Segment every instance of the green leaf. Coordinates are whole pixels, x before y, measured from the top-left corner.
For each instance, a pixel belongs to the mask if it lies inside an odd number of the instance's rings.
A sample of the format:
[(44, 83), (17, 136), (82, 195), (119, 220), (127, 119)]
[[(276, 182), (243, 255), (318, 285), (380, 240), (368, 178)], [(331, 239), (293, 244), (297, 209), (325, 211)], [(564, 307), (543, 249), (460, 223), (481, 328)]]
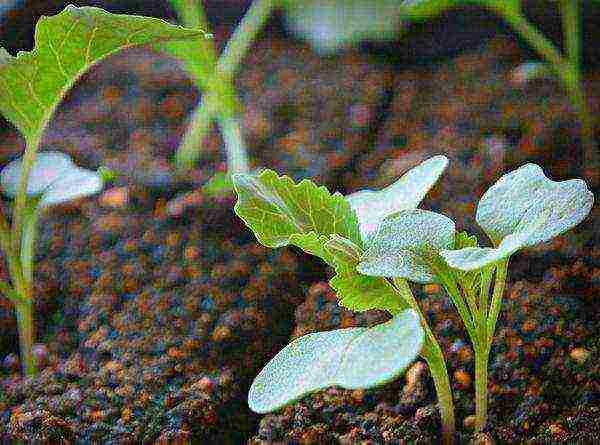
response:
[(439, 178), (448, 165), (448, 158), (440, 155), (428, 159), (405, 173), (398, 181), (379, 191), (365, 190), (350, 194), (347, 198), (358, 217), (360, 226), (361, 235), (365, 243), (376, 230), (381, 221), (388, 216), (404, 210), (416, 208)]
[(377, 232), (371, 239), (364, 252), (357, 267), (358, 272), (369, 276), (398, 277), (421, 283), (428, 283), (435, 280), (435, 275), (431, 265), (430, 259), (435, 258), (440, 250), (452, 248), (454, 244), (455, 225), (453, 221), (446, 216), (425, 210), (416, 209), (404, 211), (386, 218), (381, 223)]
[[(473, 271), (465, 272), (467, 271), (456, 270), (455, 272), (459, 281), (463, 287), (475, 291), (479, 285), (480, 279), (480, 275), (478, 271)], [(458, 232), (455, 237), (454, 249), (457, 250), (468, 248), (474, 248), (478, 247), (477, 237), (473, 235), (469, 235), (466, 231)]]
[[(42, 152), (38, 154), (30, 172), (27, 190), (30, 197), (40, 196), (39, 207), (47, 207), (98, 193), (104, 187), (102, 178), (99, 173), (77, 167), (68, 156), (62, 153), (49, 151), (51, 152)], [(5, 194), (12, 198), (16, 196), (21, 177), (22, 159), (17, 159), (6, 166), (0, 174), (0, 184)]]
[(578, 179), (556, 182), (547, 178), (540, 167), (534, 164), (527, 164), (503, 176), (486, 192), (479, 203), (476, 220), (498, 248), (469, 248), (453, 251), (446, 251), (441, 253), (450, 266), (463, 270), (474, 270), (504, 259), (523, 248), (547, 241), (580, 223), (589, 214), (595, 198), (583, 180)]
[(364, 40), (393, 40), (399, 28), (399, 21), (400, 11), (398, 5), (398, 0), (327, 0), (307, 0), (303, 1), (285, 0), (281, 3), (285, 10), (285, 16), (286, 22), (291, 31), (309, 42), (316, 51), (323, 53), (329, 53)]
[(121, 50), (135, 46), (155, 44), (171, 40), (204, 39), (204, 34), (200, 31), (190, 30), (172, 25), (160, 19), (146, 17), (111, 14), (99, 8), (69, 6), (59, 14), (49, 17), (42, 17), (37, 24), (35, 34), (35, 49), (30, 52), (21, 52), (14, 58), (5, 51), (0, 52), (0, 112), (20, 130), (26, 138), (38, 137), (51, 118), (56, 108), (76, 81), (92, 66), (106, 57)]
[(230, 174), (223, 172), (219, 172), (214, 175), (203, 185), (202, 190), (207, 196), (212, 197), (220, 196), (228, 194), (233, 191), (233, 182)]
[(417, 356), (423, 344), (424, 334), (418, 315), (414, 310), (406, 310), (389, 321), (371, 328), (352, 328), (309, 334), (294, 340), (274, 357), (257, 376), (249, 390), (248, 403), (253, 412), (262, 413), (274, 411), (307, 395), (331, 386), (339, 386), (346, 389), (371, 388), (388, 382), (400, 375)]
[(343, 196), (338, 193), (332, 194), (324, 187), (319, 187), (307, 179), (295, 184), (288, 176), (278, 176), (274, 171), (266, 170), (259, 175), (237, 174), (233, 176), (234, 187), (238, 195), (238, 200), (235, 206), (235, 212), (251, 229), (262, 244), (274, 248), (289, 245), (295, 245), (310, 253), (320, 257), (331, 264), (332, 258), (324, 249), (325, 242), (334, 234), (347, 238), (359, 246), (362, 246), (358, 229), (358, 222), (356, 216)]
[(375, 309), (386, 310), (392, 314), (396, 314), (409, 307), (399, 297), (389, 282), (384, 278), (361, 275), (355, 270), (362, 254), (362, 249), (349, 240), (333, 234), (323, 247), (331, 255), (332, 263), (336, 273), (329, 283), (336, 292), (340, 305), (354, 311), (360, 312)]
[(464, 0), (403, 0), (400, 5), (401, 17), (403, 19), (417, 22), (434, 19), (445, 11), (465, 2)]

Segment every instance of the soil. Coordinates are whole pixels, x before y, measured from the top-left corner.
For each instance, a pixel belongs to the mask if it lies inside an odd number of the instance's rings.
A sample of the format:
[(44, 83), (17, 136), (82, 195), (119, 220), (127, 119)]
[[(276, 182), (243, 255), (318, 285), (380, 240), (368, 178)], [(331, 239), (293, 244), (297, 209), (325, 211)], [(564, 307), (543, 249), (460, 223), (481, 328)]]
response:
[[(224, 169), (221, 139), (216, 130), (206, 143), (199, 166), (190, 175), (180, 176), (170, 164), (187, 117), (200, 98), (183, 71), (171, 59), (143, 50), (131, 50), (102, 64), (84, 78), (66, 100), (44, 140), (43, 148), (68, 152), (84, 167), (105, 165), (122, 173), (103, 195), (54, 210), (43, 219), (37, 250), (36, 308), (40, 375), (32, 379), (20, 378), (14, 316), (7, 302), (0, 307), (0, 356), (3, 360), (0, 435), (4, 442), (49, 443), (386, 443), (438, 443), (439, 422), (432, 382), (423, 361), (417, 361), (403, 377), (377, 390), (347, 391), (334, 388), (306, 398), (272, 415), (256, 416), (244, 404), (248, 388), (257, 371), (292, 338), (319, 330), (378, 323), (388, 318), (383, 312), (352, 313), (339, 307), (326, 279), (330, 273), (320, 262), (292, 249), (273, 251), (260, 246), (232, 212), (234, 197), (209, 198), (199, 190), (212, 173)], [(451, 157), (451, 170), (422, 206), (451, 215), (461, 229), (477, 230), (472, 219), (478, 197), (501, 173), (529, 159), (541, 163), (555, 179), (582, 175), (576, 118), (558, 85), (549, 79), (520, 85), (513, 70), (527, 54), (507, 36), (493, 39), (476, 50), (428, 67), (403, 69), (362, 51), (350, 50), (322, 59), (304, 45), (274, 36), (257, 42), (237, 83), (245, 106), (244, 129), (255, 167), (265, 165), (298, 179), (308, 177), (342, 192), (386, 185), (415, 163), (438, 152)], [(568, 235), (518, 255), (511, 264), (509, 283), (490, 362), (490, 420), (487, 432), (477, 437), (472, 433), (473, 353), (449, 300), (437, 286), (414, 288), (447, 356), (456, 404), (460, 443), (597, 443), (600, 439), (600, 410), (598, 292), (600, 284), (599, 212), (597, 207), (586, 223)], [(23, 149), (17, 133), (9, 129), (0, 136), (0, 157), (4, 163)], [(600, 72), (586, 76), (591, 106), (597, 115)]]

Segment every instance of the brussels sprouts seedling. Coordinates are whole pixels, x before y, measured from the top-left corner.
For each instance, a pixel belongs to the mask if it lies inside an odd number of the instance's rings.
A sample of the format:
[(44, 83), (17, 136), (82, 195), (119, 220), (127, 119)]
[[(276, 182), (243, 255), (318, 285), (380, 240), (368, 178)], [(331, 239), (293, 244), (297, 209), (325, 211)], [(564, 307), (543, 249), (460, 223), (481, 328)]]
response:
[[(386, 381), (401, 373), (419, 352), (429, 364), (439, 400), (445, 442), (451, 443), (455, 428), (452, 394), (443, 354), (406, 281), (402, 279), (394, 280), (361, 274), (357, 268), (361, 258), (388, 218), (395, 218), (404, 211), (412, 213), (448, 165), (448, 159), (442, 156), (436, 156), (413, 168), (395, 183), (380, 191), (365, 190), (345, 197), (338, 193), (333, 194), (306, 179), (296, 184), (289, 178), (268, 170), (256, 175), (242, 174), (234, 175), (233, 179), (238, 198), (235, 208), (236, 213), (253, 231), (259, 242), (273, 248), (294, 245), (322, 259), (334, 268), (336, 273), (330, 283), (337, 293), (341, 305), (355, 311), (374, 309), (385, 310), (395, 317), (390, 324), (378, 326), (375, 331), (345, 330), (310, 335), (295, 341), (276, 356), (259, 375), (251, 389), (249, 399), (250, 407), (260, 412), (272, 411), (307, 394), (331, 385), (354, 387), (348, 380), (351, 373), (364, 373), (361, 387), (369, 387)], [(346, 362), (340, 355), (350, 335), (360, 337), (366, 348), (363, 352), (372, 364), (383, 361), (384, 365), (370, 373), (364, 370), (363, 362)], [(325, 352), (343, 364), (337, 374), (314, 358)], [(319, 367), (318, 375), (299, 380), (298, 370), (307, 368), (309, 363)], [(442, 241), (439, 248), (449, 247), (448, 242)], [(421, 325), (411, 322), (417, 315)], [(422, 344), (415, 340), (423, 336)], [(390, 356), (390, 347), (396, 352)]]
[(36, 373), (31, 351), (33, 340), (33, 251), (36, 220), (39, 209), (97, 192), (102, 186), (102, 175), (76, 167), (67, 156), (53, 152), (40, 154), (36, 162), (36, 155), (43, 135), (56, 109), (71, 88), (86, 71), (107, 57), (119, 51), (136, 46), (146, 45), (178, 55), (176, 51), (164, 44), (170, 41), (202, 41), (206, 37), (202, 31), (185, 29), (154, 18), (112, 14), (98, 8), (69, 6), (59, 14), (51, 17), (42, 17), (36, 26), (35, 47), (32, 52), (19, 52), (15, 58), (0, 47), (0, 112), (24, 135), (26, 146), (23, 158), (7, 166), (2, 173), (2, 186), (6, 194), (14, 198), (12, 227), (0, 211), (0, 244), (8, 263), (12, 284), (0, 282), (0, 291), (14, 303), (17, 311), (21, 352), (24, 372), (30, 375)]
[[(487, 415), (487, 370), (489, 355), (505, 285), (509, 257), (522, 248), (546, 241), (572, 228), (586, 217), (593, 203), (593, 196), (582, 179), (557, 182), (548, 179), (538, 165), (528, 164), (502, 177), (484, 195), (477, 209), (477, 222), (491, 239), (494, 247), (479, 247), (476, 238), (463, 232), (456, 234), (454, 223), (447, 217), (436, 213), (418, 209), (404, 211), (384, 219), (377, 232), (366, 245), (357, 265), (358, 272), (368, 275), (422, 283), (437, 282), (442, 284), (456, 307), (474, 346), (475, 356), (476, 426), (479, 431), (485, 426)], [(491, 301), (489, 296), (494, 275), (495, 279)]]

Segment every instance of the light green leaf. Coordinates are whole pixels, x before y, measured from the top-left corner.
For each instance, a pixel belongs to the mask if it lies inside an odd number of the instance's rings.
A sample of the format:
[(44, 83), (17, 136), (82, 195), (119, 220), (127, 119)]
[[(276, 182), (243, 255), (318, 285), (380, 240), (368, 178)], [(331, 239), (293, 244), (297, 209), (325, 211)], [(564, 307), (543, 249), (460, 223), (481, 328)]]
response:
[(252, 230), (261, 244), (274, 248), (293, 244), (310, 253), (320, 257), (331, 264), (332, 258), (324, 249), (325, 243), (333, 233), (347, 238), (359, 246), (362, 246), (358, 229), (358, 222), (356, 216), (343, 196), (338, 193), (332, 194), (324, 187), (319, 187), (307, 179), (295, 184), (288, 176), (278, 176), (274, 171), (266, 170), (258, 175), (244, 174), (233, 175), (234, 186), (239, 198), (235, 206), (235, 212)]
[(274, 411), (307, 395), (331, 386), (339, 386), (346, 389), (371, 388), (388, 382), (400, 375), (417, 356), (423, 344), (424, 334), (418, 315), (414, 310), (406, 310), (387, 322), (371, 328), (352, 328), (309, 334), (295, 340), (278, 353), (265, 367), (255, 379), (249, 391), (248, 403), (253, 412), (262, 413)]
[(527, 164), (503, 176), (486, 192), (479, 203), (476, 220), (498, 248), (470, 248), (459, 250), (441, 252), (450, 266), (464, 270), (474, 270), (508, 257), (520, 249), (547, 241), (580, 223), (589, 214), (595, 198), (583, 180), (578, 179), (556, 182), (547, 178), (540, 167), (534, 164)]
[(285, 16), (286, 22), (291, 31), (309, 42), (319, 53), (329, 53), (364, 40), (393, 40), (399, 28), (399, 20), (400, 12), (397, 0), (379, 0), (375, 2), (371, 0), (308, 0), (302, 1), (286, 0), (282, 2), (285, 9)]
[(42, 17), (37, 24), (35, 34), (35, 49), (30, 52), (21, 52), (15, 57), (9, 56), (5, 50), (0, 53), (0, 112), (20, 130), (26, 138), (38, 137), (51, 118), (57, 106), (75, 82), (92, 66), (107, 56), (129, 47), (160, 43), (171, 40), (204, 39), (204, 34), (200, 31), (187, 29), (172, 25), (160, 19), (146, 17), (111, 14), (99, 8), (69, 6), (59, 14), (49, 17)]
[[(40, 196), (39, 207), (47, 207), (82, 197), (89, 196), (97, 193), (104, 187), (102, 178), (99, 173), (77, 167), (68, 156), (61, 152), (39, 152), (32, 167), (27, 188), (29, 196), (33, 197)], [(0, 174), (0, 184), (5, 194), (12, 198), (16, 196), (21, 177), (22, 159), (17, 159), (6, 166)]]
[(421, 283), (428, 283), (435, 280), (435, 275), (432, 269), (430, 259), (435, 258), (440, 250), (452, 248), (454, 244), (455, 225), (453, 221), (447, 217), (430, 211), (416, 209), (404, 211), (386, 218), (381, 223), (377, 232), (371, 239), (364, 252), (357, 267), (357, 271), (368, 276), (397, 277)]
[[(36, 161), (33, 165), (29, 177), (27, 192), (30, 196), (38, 195), (45, 191), (50, 185), (65, 174), (65, 172), (73, 168), (74, 164), (69, 156), (63, 153), (54, 151), (46, 151), (38, 154)], [(11, 162), (3, 168), (0, 174), (0, 184), (4, 193), (11, 198), (15, 198), (18, 192), (21, 177), (22, 159), (20, 158)]]
[(403, 210), (416, 208), (439, 178), (448, 165), (448, 158), (440, 155), (428, 159), (405, 173), (398, 181), (379, 191), (365, 190), (350, 194), (347, 198), (358, 217), (360, 226), (361, 235), (365, 243), (376, 230), (380, 222), (388, 216)]
[(340, 305), (354, 311), (359, 312), (374, 309), (386, 310), (392, 314), (396, 314), (409, 307), (405, 302), (401, 301), (391, 285), (385, 278), (362, 275), (355, 270), (362, 254), (362, 249), (349, 240), (333, 234), (323, 247), (331, 256), (333, 265), (336, 273), (329, 283), (336, 292)]

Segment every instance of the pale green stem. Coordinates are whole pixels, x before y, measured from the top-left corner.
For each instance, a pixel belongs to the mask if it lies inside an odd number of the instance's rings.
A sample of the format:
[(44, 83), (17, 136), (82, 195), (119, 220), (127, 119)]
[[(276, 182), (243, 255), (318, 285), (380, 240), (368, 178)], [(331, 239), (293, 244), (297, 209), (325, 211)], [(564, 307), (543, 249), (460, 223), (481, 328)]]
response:
[[(229, 134), (229, 139), (224, 141), (228, 154), (229, 160), (235, 159), (234, 166), (228, 165), (229, 171), (234, 172), (248, 172), (249, 168), (245, 146), (242, 136), (241, 131), (232, 131), (239, 123), (238, 111), (234, 109), (223, 109), (231, 104), (240, 105), (233, 84), (233, 78), (249, 48), (271, 14), (277, 3), (272, 0), (255, 0), (234, 32), (217, 62), (214, 47), (209, 54), (209, 60), (213, 65), (212, 70), (215, 78), (206, 85), (217, 83), (220, 88), (215, 88), (215, 91), (207, 91), (208, 95), (216, 95), (218, 91), (234, 95), (232, 99), (226, 101), (218, 97), (213, 97), (203, 100), (192, 116), (191, 123), (178, 149), (176, 156), (176, 162), (180, 168), (190, 169), (199, 157), (199, 149), (210, 128), (211, 121), (216, 118), (223, 135)], [(198, 1), (197, 6), (199, 13), (192, 18), (187, 19), (200, 26), (208, 27), (205, 15)], [(172, 0), (175, 7), (181, 4), (181, 0)], [(185, 14), (179, 15), (185, 19)], [(187, 4), (194, 3), (188, 0)]]
[(568, 58), (573, 68), (579, 72), (581, 65), (581, 38), (580, 19), (579, 0), (561, 0), (560, 4), (563, 24), (563, 33), (565, 41), (565, 46)]
[(441, 280), (447, 293), (457, 309), (471, 339), (477, 338), (476, 317), (477, 312), (471, 314), (469, 309), (457, 285), (456, 281), (450, 272), (442, 268), (444, 267), (434, 267), (436, 274)]
[(33, 356), (34, 327), (33, 310), (33, 299), (25, 297), (27, 301), (23, 301), (15, 305), (19, 335), (20, 355), (22, 362), (22, 366), (24, 375), (31, 376), (35, 375), (36, 371), (35, 360)]
[[(574, 65), (573, 60), (566, 60), (556, 47), (521, 14), (510, 10), (496, 9), (500, 14), (549, 64), (556, 73), (566, 89), (570, 99), (578, 114), (581, 125), (582, 144), (584, 149), (584, 165), (590, 174), (592, 183), (596, 184), (598, 180), (598, 169), (600, 165), (594, 134), (594, 125), (592, 117), (589, 112), (586, 99), (582, 89), (579, 65)], [(579, 15), (572, 9), (576, 1), (565, 3), (564, 24), (567, 42), (567, 48), (571, 56), (577, 54), (576, 61), (579, 61), (579, 49), (580, 42), (575, 43), (575, 39), (579, 40)]]
[(476, 406), (476, 431), (482, 431), (486, 424), (487, 420), (488, 398), (488, 392), (487, 388), (488, 382), (488, 369), (489, 351), (486, 347), (485, 340), (478, 342), (478, 345), (475, 345), (474, 349), (475, 361), (475, 384), (476, 398), (475, 402)]
[(21, 167), (21, 173), (19, 186), (14, 205), (13, 214), (12, 241), (12, 251), (16, 252), (20, 252), (23, 220), (26, 208), (28, 195), (28, 181), (31, 170), (35, 162), (36, 156), (41, 141), (42, 129), (33, 136), (26, 137), (26, 148), (23, 157)]
[(452, 392), (446, 364), (442, 350), (416, 300), (406, 280), (395, 278), (393, 281), (393, 287), (400, 297), (402, 301), (407, 304), (419, 314), (423, 328), (425, 332), (425, 342), (421, 354), (428, 364), (428, 365), (435, 387), (439, 405), (442, 424), (442, 440), (445, 445), (454, 443), (455, 425), (455, 418)]
[(21, 250), (21, 264), (23, 277), (29, 288), (32, 287), (33, 281), (34, 258), (35, 252), (35, 245), (37, 233), (37, 226), (39, 215), (39, 210), (36, 204), (32, 203), (26, 209), (23, 221), (23, 228)]
[(501, 308), (503, 295), (506, 282), (509, 259), (505, 259), (497, 263), (493, 294), (489, 314), (487, 320), (487, 350), (490, 350), (496, 327), (496, 325)]
[(278, 1), (270, 0), (254, 0), (243, 18), (231, 37), (217, 63), (217, 69), (219, 73), (225, 75), (226, 77), (233, 78), (249, 48), (253, 43), (257, 35), (261, 31), (276, 5)]
[(249, 171), (249, 162), (247, 152), (242, 135), (242, 131), (240, 121), (238, 118), (224, 118), (219, 121), (223, 138), (226, 146), (228, 147), (227, 153), (228, 157), (227, 162), (229, 172), (234, 173), (245, 173)]
[(489, 307), (488, 309), (489, 299), (489, 295), (491, 283), (493, 275), (494, 269), (493, 267), (485, 267), (480, 274), (481, 282), (480, 286), (479, 301), (480, 312), (479, 317), (485, 324), (488, 316)]

